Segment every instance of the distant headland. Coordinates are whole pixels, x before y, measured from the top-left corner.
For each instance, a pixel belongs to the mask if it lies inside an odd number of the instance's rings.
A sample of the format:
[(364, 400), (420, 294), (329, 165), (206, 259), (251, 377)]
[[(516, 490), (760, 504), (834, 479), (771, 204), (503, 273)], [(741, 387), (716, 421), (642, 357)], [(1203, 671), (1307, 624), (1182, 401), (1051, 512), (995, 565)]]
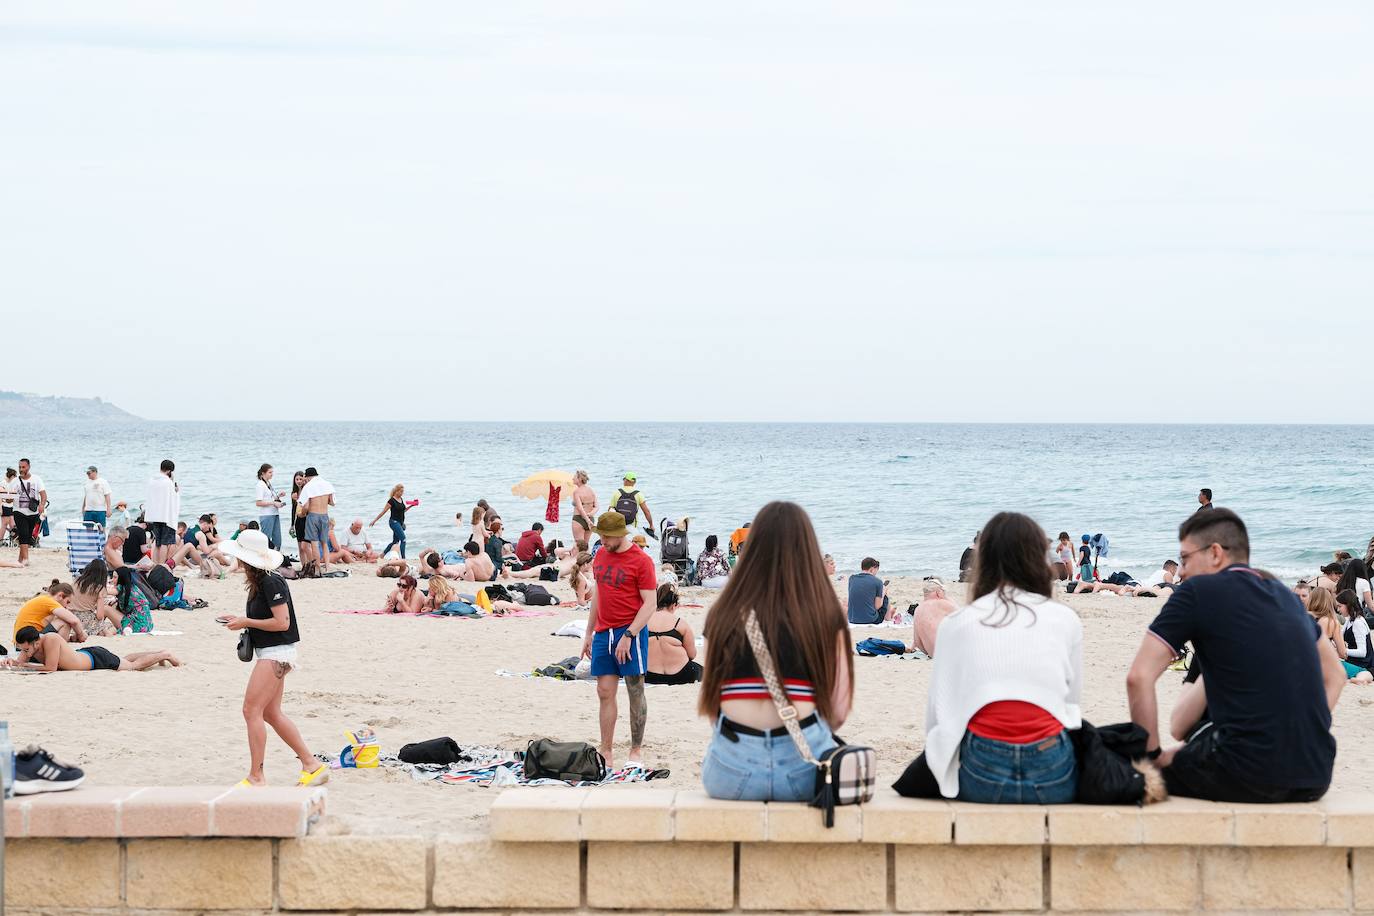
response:
[(123, 418), (140, 419), (101, 398), (83, 398), (52, 396), (42, 396), (28, 393), (0, 390), (0, 420), (26, 419), (45, 420), (61, 419), (78, 420)]

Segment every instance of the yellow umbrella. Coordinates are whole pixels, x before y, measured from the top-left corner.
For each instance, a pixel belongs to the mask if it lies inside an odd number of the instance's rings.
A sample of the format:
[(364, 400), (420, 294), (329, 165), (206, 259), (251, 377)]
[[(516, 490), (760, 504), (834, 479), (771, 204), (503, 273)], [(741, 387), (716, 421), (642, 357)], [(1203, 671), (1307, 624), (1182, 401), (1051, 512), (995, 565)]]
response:
[(571, 473), (559, 470), (546, 470), (531, 475), (510, 489), (513, 495), (529, 499), (547, 500), (550, 484), (561, 488), (560, 501), (570, 501), (575, 484)]

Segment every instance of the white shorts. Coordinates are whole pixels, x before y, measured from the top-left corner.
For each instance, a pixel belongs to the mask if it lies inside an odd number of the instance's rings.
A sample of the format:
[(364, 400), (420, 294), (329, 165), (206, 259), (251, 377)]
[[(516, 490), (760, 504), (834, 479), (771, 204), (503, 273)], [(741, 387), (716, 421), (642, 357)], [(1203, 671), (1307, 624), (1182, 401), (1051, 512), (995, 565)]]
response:
[(256, 648), (254, 650), (254, 660), (264, 660), (289, 664), (294, 671), (299, 668), (298, 661), (297, 644), (288, 644)]

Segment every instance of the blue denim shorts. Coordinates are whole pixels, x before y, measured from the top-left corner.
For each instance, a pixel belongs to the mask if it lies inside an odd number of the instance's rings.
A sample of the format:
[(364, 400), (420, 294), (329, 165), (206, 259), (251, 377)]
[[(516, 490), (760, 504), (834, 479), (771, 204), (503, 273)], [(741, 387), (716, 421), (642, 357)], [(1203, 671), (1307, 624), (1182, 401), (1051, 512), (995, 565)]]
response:
[(1029, 744), (1013, 744), (980, 737), (966, 731), (960, 747), (958, 800), (974, 802), (1010, 804), (1058, 804), (1074, 802), (1078, 778), (1073, 744), (1068, 732), (1063, 730), (1059, 735)]
[[(810, 801), (815, 794), (817, 768), (801, 758), (790, 736), (758, 736), (734, 733), (734, 742), (721, 729), (722, 717), (717, 720), (716, 728), (702, 765), (702, 783), (707, 794), (714, 798), (733, 800)], [(802, 731), (814, 755), (818, 756), (837, 745), (829, 726), (818, 717)]]

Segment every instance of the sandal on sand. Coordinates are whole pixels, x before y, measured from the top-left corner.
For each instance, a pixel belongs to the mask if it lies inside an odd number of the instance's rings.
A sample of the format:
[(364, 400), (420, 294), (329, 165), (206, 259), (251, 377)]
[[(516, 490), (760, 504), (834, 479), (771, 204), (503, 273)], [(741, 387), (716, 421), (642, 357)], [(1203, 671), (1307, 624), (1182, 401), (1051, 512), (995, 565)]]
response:
[(236, 787), (243, 787), (254, 788), (263, 787), (253, 783), (249, 779), (245, 778), (236, 784)]
[(329, 764), (322, 763), (318, 768), (313, 771), (309, 772), (302, 770), (300, 773), (300, 778), (297, 784), (299, 786), (318, 786), (327, 783), (329, 778)]

